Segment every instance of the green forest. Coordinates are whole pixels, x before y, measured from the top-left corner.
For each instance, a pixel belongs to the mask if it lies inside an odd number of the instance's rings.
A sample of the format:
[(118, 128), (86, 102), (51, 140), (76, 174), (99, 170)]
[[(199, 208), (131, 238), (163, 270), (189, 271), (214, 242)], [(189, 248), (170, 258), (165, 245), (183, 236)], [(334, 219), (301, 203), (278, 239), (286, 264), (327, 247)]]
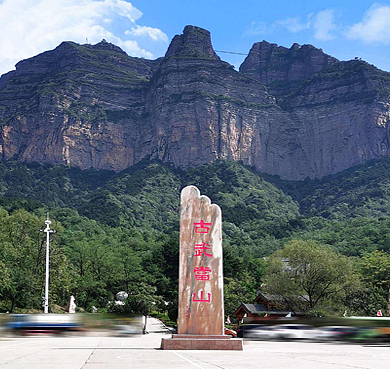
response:
[[(222, 209), (225, 295), (225, 314), (231, 316), (242, 302), (252, 303), (258, 291), (284, 295), (289, 308), (305, 310), (310, 314), (341, 316), (346, 309), (349, 315), (375, 315), (378, 310), (387, 311), (390, 276), (390, 160), (382, 158), (321, 179), (290, 181), (259, 173), (253, 168), (235, 162), (223, 161), (183, 170), (157, 161), (144, 161), (119, 173), (101, 170), (81, 170), (73, 167), (8, 161), (0, 163), (0, 312), (41, 312), (45, 272), (45, 234), (41, 232), (48, 211), (56, 234), (51, 235), (50, 311), (61, 312), (66, 308), (70, 296), (75, 295), (78, 311), (91, 312), (94, 306), (101, 312), (115, 311), (114, 296), (119, 291), (128, 291), (125, 311), (137, 313), (167, 312), (171, 320), (176, 321), (178, 275), (180, 190), (187, 185), (194, 185)], [(281, 260), (289, 259), (296, 273), (286, 273)], [(310, 296), (305, 307), (293, 297), (300, 295)]]

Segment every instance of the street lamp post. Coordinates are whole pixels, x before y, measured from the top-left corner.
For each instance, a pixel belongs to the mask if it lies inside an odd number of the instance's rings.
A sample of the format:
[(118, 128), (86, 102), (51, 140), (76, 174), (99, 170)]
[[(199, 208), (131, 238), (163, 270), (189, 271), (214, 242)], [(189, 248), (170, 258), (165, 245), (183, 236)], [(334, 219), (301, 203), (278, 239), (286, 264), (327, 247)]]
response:
[(49, 219), (49, 213), (47, 213), (47, 220), (45, 221), (46, 227), (46, 228), (42, 231), (46, 233), (46, 267), (45, 288), (44, 309), (44, 313), (48, 313), (49, 303), (49, 257), (50, 237), (50, 233), (55, 233), (55, 231), (50, 229), (50, 226), (51, 222)]

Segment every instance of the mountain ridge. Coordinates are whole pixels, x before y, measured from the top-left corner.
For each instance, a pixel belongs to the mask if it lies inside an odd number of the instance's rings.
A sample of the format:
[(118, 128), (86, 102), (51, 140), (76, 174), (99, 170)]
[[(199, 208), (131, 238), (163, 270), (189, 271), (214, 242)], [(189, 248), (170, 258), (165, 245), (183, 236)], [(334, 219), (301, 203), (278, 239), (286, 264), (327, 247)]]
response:
[(295, 44), (289, 49), (265, 42), (256, 43), (238, 71), (218, 57), (212, 47), (210, 33), (198, 27), (186, 26), (182, 34), (174, 37), (165, 57), (154, 60), (130, 57), (118, 47), (103, 40), (95, 45), (81, 45), (65, 41), (55, 49), (17, 63), (16, 70), (3, 75), (0, 80), (0, 153), (3, 160), (17, 159), (22, 161), (72, 165), (82, 169), (93, 168), (120, 171), (146, 158), (162, 160), (184, 168), (213, 162), (218, 159), (234, 160), (255, 166), (258, 171), (288, 179), (319, 178), (367, 161), (390, 155), (389, 125), (390, 117), (390, 74), (359, 60), (347, 62), (339, 61), (313, 46)]

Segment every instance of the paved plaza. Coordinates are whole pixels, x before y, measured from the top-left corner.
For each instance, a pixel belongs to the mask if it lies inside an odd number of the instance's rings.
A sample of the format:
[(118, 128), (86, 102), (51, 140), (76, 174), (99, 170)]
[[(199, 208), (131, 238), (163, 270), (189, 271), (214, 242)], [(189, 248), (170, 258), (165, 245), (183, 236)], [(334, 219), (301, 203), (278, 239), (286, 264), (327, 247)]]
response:
[(304, 342), (286, 342), (244, 341), (244, 351), (164, 351), (159, 349), (162, 337), (169, 337), (169, 331), (153, 318), (148, 318), (148, 334), (130, 337), (123, 337), (97, 336), (91, 335), (79, 337), (47, 337), (43, 336), (16, 338), (0, 337), (0, 369), (133, 369), (144, 368), (173, 369), (215, 369), (219, 368), (228, 369), (232, 368), (259, 369), (277, 369), (282, 368), (317, 369), (328, 368), (332, 369), (347, 368), (382, 369), (388, 367), (390, 362), (390, 345), (378, 344), (374, 345)]

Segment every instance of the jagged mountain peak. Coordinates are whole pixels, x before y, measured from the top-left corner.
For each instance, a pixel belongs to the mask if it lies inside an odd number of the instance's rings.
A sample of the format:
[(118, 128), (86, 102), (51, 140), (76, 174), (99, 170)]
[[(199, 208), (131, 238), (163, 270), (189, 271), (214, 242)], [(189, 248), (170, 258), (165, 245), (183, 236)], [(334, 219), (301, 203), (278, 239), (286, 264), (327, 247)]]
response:
[(108, 42), (104, 39), (103, 38), (100, 42), (94, 45), (92, 45), (92, 48), (102, 50), (108, 50), (113, 51), (127, 55), (125, 51), (123, 51), (120, 47)]
[(53, 50), (46, 51), (35, 56), (21, 61), (16, 64), (16, 71), (22, 74), (29, 73), (36, 74), (49, 73), (71, 65), (82, 63), (89, 59), (104, 58), (114, 57), (124, 59), (129, 59), (133, 58), (129, 56), (121, 48), (104, 40), (94, 45), (88, 44), (80, 44), (70, 41), (64, 41)]
[(323, 52), (323, 50), (308, 44), (302, 45), (295, 43), (289, 48), (277, 45), (264, 40), (254, 44), (244, 62), (240, 67), (240, 72), (250, 76), (250, 77), (258, 80), (264, 84), (269, 85), (276, 81), (287, 81), (302, 80), (307, 78), (339, 60)]
[(35, 56), (21, 61), (16, 64), (16, 70), (9, 72), (7, 76), (5, 74), (0, 80), (0, 90), (10, 78), (18, 78), (22, 76), (30, 76), (34, 75), (38, 78), (42, 78), (47, 79), (59, 74), (60, 75), (66, 72), (70, 72), (76, 79), (85, 74), (97, 73), (100, 74), (110, 74), (114, 73), (126, 77), (127, 74), (132, 73), (144, 77), (149, 78), (156, 61), (140, 58), (130, 56), (119, 47), (102, 39), (99, 43), (93, 44), (80, 44), (70, 41), (64, 41), (54, 49), (39, 54)]
[(176, 35), (173, 39), (171, 43), (165, 56), (168, 57), (178, 57), (193, 58), (210, 59), (221, 60), (215, 52), (212, 46), (210, 32), (202, 28), (196, 26), (188, 25), (184, 29), (182, 35)]

